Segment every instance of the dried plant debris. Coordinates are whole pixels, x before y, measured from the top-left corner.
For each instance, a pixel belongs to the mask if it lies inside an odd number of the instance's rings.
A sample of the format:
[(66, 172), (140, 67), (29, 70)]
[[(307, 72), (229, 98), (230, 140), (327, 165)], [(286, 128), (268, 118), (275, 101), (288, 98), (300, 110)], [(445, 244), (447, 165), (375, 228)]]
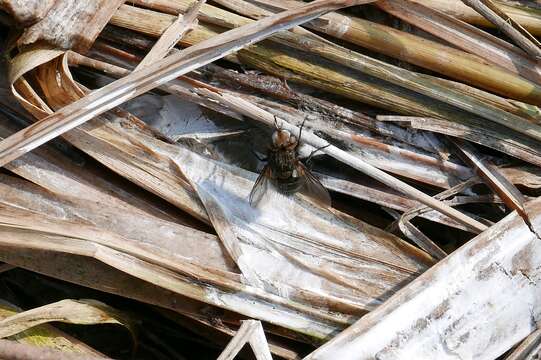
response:
[[(540, 277), (538, 257), (541, 249), (541, 243), (535, 234), (524, 223), (518, 214), (512, 213), (485, 232), (476, 237), (398, 292), (382, 306), (364, 317), (351, 327), (310, 355), (306, 359), (371, 359), (376, 358), (399, 359), (411, 357), (449, 359), (459, 357), (485, 358), (490, 359), (496, 358), (528, 335), (536, 330), (540, 315), (538, 282)], [(525, 206), (532, 215), (532, 226), (538, 230), (541, 225), (540, 202), (536, 199)], [(496, 297), (500, 302), (496, 307), (493, 301)], [(495, 325), (489, 327), (483, 326), (488, 322)], [(390, 325), (395, 331), (387, 331)]]
[(0, 0), (0, 39), (5, 53), (0, 71), (0, 338), (0, 358), (70, 359), (74, 352), (90, 358), (220, 359), (357, 359), (534, 358), (539, 349), (539, 267), (541, 164), (541, 70), (539, 60), (540, 8), (534, 1), (472, 0), (464, 1), (342, 0), (303, 2), (299, 0), (236, 0), (32, 1), (22, 2)]

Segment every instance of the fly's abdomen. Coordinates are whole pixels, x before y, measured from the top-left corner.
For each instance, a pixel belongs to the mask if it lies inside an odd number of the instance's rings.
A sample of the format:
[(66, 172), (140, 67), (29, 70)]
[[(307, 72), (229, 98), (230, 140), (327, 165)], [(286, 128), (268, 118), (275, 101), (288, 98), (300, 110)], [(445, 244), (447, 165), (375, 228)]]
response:
[(303, 177), (290, 177), (285, 179), (275, 179), (274, 183), (279, 192), (287, 195), (291, 195), (297, 192), (301, 189), (304, 184), (305, 178)]

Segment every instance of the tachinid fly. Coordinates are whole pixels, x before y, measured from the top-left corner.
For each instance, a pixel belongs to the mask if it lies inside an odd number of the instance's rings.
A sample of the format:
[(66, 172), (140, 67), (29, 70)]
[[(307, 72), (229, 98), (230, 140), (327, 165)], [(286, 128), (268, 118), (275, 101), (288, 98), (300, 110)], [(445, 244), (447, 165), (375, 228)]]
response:
[[(276, 129), (272, 136), (272, 143), (268, 150), (266, 164), (256, 181), (249, 197), (250, 203), (253, 206), (259, 202), (271, 185), (280, 193), (289, 196), (298, 192), (309, 197), (319, 204), (326, 207), (330, 207), (331, 203), (331, 198), (328, 192), (319, 181), (300, 160), (298, 156), (298, 151), (304, 120), (299, 131), (299, 138), (278, 126), (277, 122), (275, 117), (275, 125)], [(310, 156), (310, 157), (318, 150), (316, 150)]]

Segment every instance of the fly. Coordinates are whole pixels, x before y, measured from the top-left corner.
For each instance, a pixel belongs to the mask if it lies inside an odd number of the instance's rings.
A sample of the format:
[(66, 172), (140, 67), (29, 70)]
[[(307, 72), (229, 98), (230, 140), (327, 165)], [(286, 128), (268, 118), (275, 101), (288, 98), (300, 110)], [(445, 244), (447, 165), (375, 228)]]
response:
[[(299, 159), (298, 150), (304, 122), (301, 125), (299, 132), (299, 138), (278, 126), (277, 121), (275, 116), (275, 131), (272, 136), (272, 142), (268, 150), (266, 159), (267, 163), (264, 167), (256, 181), (249, 195), (249, 201), (252, 206), (256, 205), (271, 186), (275, 188), (279, 193), (289, 196), (298, 193), (304, 194), (314, 200), (319, 204), (325, 207), (330, 207), (331, 203), (331, 198), (327, 190), (320, 182)], [(312, 152), (308, 159), (317, 151), (323, 149), (321, 148)]]

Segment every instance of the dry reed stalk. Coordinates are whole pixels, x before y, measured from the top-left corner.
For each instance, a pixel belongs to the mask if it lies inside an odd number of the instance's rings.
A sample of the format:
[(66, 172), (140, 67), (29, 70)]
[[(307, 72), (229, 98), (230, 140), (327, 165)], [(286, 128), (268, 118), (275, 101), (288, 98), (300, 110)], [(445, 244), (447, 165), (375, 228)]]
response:
[[(104, 71), (115, 76), (120, 76), (129, 73), (129, 71), (106, 63), (87, 58), (78, 54), (73, 53), (71, 57), (75, 62), (77, 64), (85, 65), (98, 70)], [(373, 192), (371, 188), (361, 187), (364, 190), (360, 190), (353, 192), (345, 192), (352, 196), (357, 197), (364, 198), (370, 201), (374, 201), (371, 196), (375, 196), (375, 198), (377, 203), (380, 196), (378, 192)], [(191, 81), (195, 87), (190, 87), (191, 91), (189, 93), (198, 99), (203, 99), (204, 97), (197, 94), (196, 88), (209, 88), (206, 84), (184, 78), (188, 81)], [(340, 192), (344, 191), (341, 186), (336, 187), (340, 182), (339, 180), (326, 177), (324, 183), (329, 185), (333, 190)], [(397, 203), (401, 204), (405, 201), (408, 201), (405, 198), (398, 200), (391, 196), (384, 200), (379, 200), (379, 203), (384, 206), (388, 206)], [(434, 214), (432, 212), (428, 218), (438, 221), (442, 221), (447, 224), (453, 226), (461, 226), (455, 222), (446, 218), (434, 218)], [(206, 104), (212, 104), (214, 109), (215, 108), (222, 112), (230, 110), (214, 102), (207, 101)], [(166, 91), (173, 93), (167, 85), (161, 87)], [(410, 207), (414, 206), (413, 204), (405, 208), (398, 206), (398, 209), (405, 210)], [(386, 136), (393, 136), (394, 133), (385, 131)], [(251, 101), (256, 101), (258, 98), (253, 97)], [(356, 186), (357, 185), (351, 184), (345, 187)], [(244, 97), (241, 93), (235, 96)], [(416, 160), (424, 160), (421, 158), (415, 157)], [(456, 171), (450, 168), (449, 167), (448, 171)], [(203, 102), (199, 100), (195, 101), (199, 103)], [(397, 147), (395, 151), (401, 151)], [(382, 144), (377, 147), (386, 146)], [(367, 197), (366, 196), (367, 194), (373, 194)], [(366, 145), (364, 139), (362, 143)], [(389, 147), (389, 151), (394, 151)], [(413, 133), (410, 135), (416, 137)], [(440, 160), (438, 164), (442, 165)], [(467, 228), (462, 227), (463, 229), (467, 230)], [(322, 130), (326, 132), (328, 130)], [(408, 176), (408, 174), (403, 175)]]
[[(371, 58), (319, 39), (314, 36), (307, 36), (288, 33), (274, 35), (274, 39), (287, 45), (327, 59), (377, 78), (411, 90), (457, 107), (496, 122), (537, 139), (541, 141), (541, 129), (526, 120), (501, 111), (498, 107), (494, 107), (475, 97), (471, 97), (466, 93), (447, 86), (434, 78), (415, 73)], [(228, 0), (227, 6), (237, 3), (236, 10), (242, 12), (241, 6), (245, 4), (245, 0)], [(256, 18), (262, 18), (267, 13), (262, 9)], [(252, 8), (251, 13), (257, 10)]]
[[(345, 125), (339, 129), (330, 127), (328, 123), (322, 121), (316, 124), (310, 121), (310, 125), (340, 141), (345, 141), (359, 148), (366, 160), (373, 165), (384, 170), (437, 186), (446, 188), (458, 181), (455, 177), (461, 178), (470, 176), (468, 169), (447, 161), (442, 161), (438, 158), (417, 153), (414, 138), (422, 143), (422, 134), (401, 134), (405, 130), (395, 126), (390, 126), (383, 133), (384, 137), (391, 136), (407, 141), (414, 146), (403, 149), (393, 143), (389, 144), (382, 138), (376, 137), (368, 132), (355, 129)], [(197, 94), (196, 88), (206, 88), (212, 91), (223, 91), (205, 83), (184, 77), (182, 81), (175, 81), (182, 86), (177, 86), (171, 82), (160, 87), (168, 92), (178, 94), (184, 98), (185, 93), (190, 94), (190, 100), (203, 105), (227, 114), (233, 113), (237, 119), (240, 115), (233, 112), (227, 108), (218, 106), (216, 103)], [(71, 57), (77, 64), (85, 64), (91, 67), (117, 76), (128, 73), (128, 71), (102, 62), (86, 58), (73, 53)], [(293, 110), (272, 102), (267, 102), (257, 97), (245, 95), (231, 90), (226, 90), (234, 95), (256, 103), (267, 108), (279, 117), (285, 116)], [(326, 107), (320, 111), (325, 113), (338, 111), (337, 116), (342, 113), (349, 117), (351, 112), (346, 109), (340, 109), (336, 105), (325, 104), (319, 99), (316, 104), (307, 105), (315, 100), (308, 96), (295, 94), (289, 91), (303, 106)], [(363, 123), (371, 129), (381, 132), (374, 119), (368, 120), (365, 116)], [(403, 160), (412, 166), (408, 171), (403, 171)], [(183, 89), (182, 93), (174, 90)], [(425, 176), (428, 172), (432, 176)], [(295, 113), (294, 118), (300, 115)], [(242, 75), (236, 73), (237, 77)], [(356, 116), (354, 120), (360, 118)]]
[[(336, 13), (329, 13), (319, 21), (306, 23), (306, 26), (334, 37), (365, 47), (369, 49), (443, 74), (473, 85), (495, 92), (504, 96), (540, 105), (541, 93), (537, 86), (530, 81), (498, 67), (491, 66), (478, 56), (447, 46), (389, 27), (362, 19), (349, 17)], [(223, 10), (208, 5), (203, 7), (201, 20), (219, 26), (236, 27), (246, 23), (247, 19)], [(273, 0), (263, 2), (277, 9), (293, 8), (301, 3), (295, 1)], [(245, 8), (244, 1), (224, 1), (223, 6), (232, 7), (242, 12)], [(175, 3), (177, 12), (184, 12), (192, 0), (181, 0)], [(121, 13), (128, 8), (123, 5), (110, 21), (114, 24), (119, 24), (118, 19), (126, 17)], [(501, 82), (493, 80), (501, 78)], [(168, 0), (163, 1), (168, 4)]]
[(461, 1), (473, 8), (502, 31), (530, 56), (537, 60), (541, 60), (541, 43), (519, 24), (510, 17), (497, 5), (490, 0), (463, 0)]
[[(410, 0), (438, 10), (439, 10), (459, 19), (472, 24), (477, 25), (493, 27), (493, 24), (480, 14), (473, 9), (464, 4), (461, 0)], [(506, 2), (496, 1), (495, 3), (506, 13), (531, 33), (537, 36), (541, 35), (541, 14), (537, 11), (526, 6), (517, 5), (516, 3), (510, 4)]]
[(387, 0), (378, 2), (378, 6), (385, 11), (450, 43), (468, 52), (482, 57), (487, 61), (505, 68), (537, 83), (541, 83), (541, 65), (530, 59), (518, 48), (501, 39), (460, 20), (437, 10), (416, 2), (400, 0)]

